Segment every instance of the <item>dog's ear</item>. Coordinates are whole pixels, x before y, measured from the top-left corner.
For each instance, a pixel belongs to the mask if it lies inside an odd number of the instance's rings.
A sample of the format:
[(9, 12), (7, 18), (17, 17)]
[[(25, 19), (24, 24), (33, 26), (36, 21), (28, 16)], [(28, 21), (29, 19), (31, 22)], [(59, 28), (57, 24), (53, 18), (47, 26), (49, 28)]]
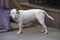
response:
[(19, 10), (18, 9), (17, 13), (20, 14)]

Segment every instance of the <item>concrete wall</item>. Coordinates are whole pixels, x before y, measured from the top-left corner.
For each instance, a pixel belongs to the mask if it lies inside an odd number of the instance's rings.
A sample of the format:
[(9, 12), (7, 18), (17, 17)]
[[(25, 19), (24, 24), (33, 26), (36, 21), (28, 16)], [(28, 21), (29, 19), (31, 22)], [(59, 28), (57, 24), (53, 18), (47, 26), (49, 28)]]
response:
[[(26, 2), (28, 2), (28, 0), (16, 0), (18, 4)], [(12, 1), (12, 0), (11, 1), (11, 8), (16, 8), (17, 7)]]
[(46, 12), (54, 18), (54, 21), (53, 21), (46, 17), (46, 22), (47, 26), (53, 27), (59, 29), (60, 27), (60, 13), (51, 11), (48, 11)]

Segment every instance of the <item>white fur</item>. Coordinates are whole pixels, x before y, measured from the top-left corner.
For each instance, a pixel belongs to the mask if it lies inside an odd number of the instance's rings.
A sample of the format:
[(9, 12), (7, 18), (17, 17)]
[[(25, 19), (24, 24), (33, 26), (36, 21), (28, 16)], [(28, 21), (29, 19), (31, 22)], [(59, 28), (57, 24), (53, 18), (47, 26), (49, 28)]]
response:
[[(22, 31), (23, 27), (22, 26), (24, 21), (28, 21), (32, 20), (37, 19), (44, 29), (46, 31), (44, 33), (46, 34), (48, 32), (47, 29), (44, 18), (45, 18), (45, 15), (47, 15), (47, 17), (48, 17), (53, 20), (54, 20), (52, 17), (47, 14), (44, 10), (38, 9), (30, 9), (28, 10), (20, 10), (18, 11), (19, 13), (18, 17), (19, 15), (18, 21), (19, 19), (19, 30), (18, 34), (20, 34)], [(14, 10), (10, 12), (14, 12), (14, 16), (18, 16), (16, 14), (16, 8), (15, 10), (13, 9)], [(13, 15), (12, 16), (14, 19)]]

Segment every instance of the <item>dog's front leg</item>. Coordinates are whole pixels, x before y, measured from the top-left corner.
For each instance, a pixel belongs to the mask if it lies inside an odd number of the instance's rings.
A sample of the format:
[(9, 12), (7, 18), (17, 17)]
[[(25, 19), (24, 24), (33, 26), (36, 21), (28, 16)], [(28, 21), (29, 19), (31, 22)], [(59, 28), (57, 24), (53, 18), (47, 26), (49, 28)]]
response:
[(22, 30), (23, 26), (22, 28), (23, 22), (22, 17), (20, 17), (19, 20), (19, 30), (17, 34), (21, 34)]
[(17, 34), (21, 34), (22, 30), (23, 26), (22, 28), (22, 23), (19, 23), (19, 30)]

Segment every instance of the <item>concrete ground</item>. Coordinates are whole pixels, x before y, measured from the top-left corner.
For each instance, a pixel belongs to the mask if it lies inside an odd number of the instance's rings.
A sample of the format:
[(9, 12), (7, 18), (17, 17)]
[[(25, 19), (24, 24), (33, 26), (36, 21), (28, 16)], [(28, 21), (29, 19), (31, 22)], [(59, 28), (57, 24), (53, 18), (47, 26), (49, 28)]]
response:
[[(7, 32), (3, 33), (0, 33), (0, 40), (60, 40), (60, 31), (53, 28), (48, 28), (48, 34), (44, 34), (40, 32), (40, 27), (38, 26), (33, 27), (23, 28), (23, 33), (21, 34), (17, 34), (18, 30), (14, 31)], [(14, 28), (16, 26), (18, 26), (14, 24)]]

